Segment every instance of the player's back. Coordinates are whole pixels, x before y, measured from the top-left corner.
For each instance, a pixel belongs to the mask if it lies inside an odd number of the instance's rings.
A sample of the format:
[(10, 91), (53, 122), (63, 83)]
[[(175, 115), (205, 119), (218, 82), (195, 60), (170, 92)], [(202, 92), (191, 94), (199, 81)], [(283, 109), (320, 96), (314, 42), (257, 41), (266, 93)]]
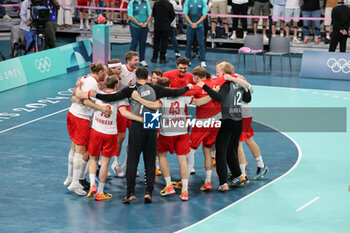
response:
[[(106, 106), (112, 111), (111, 115), (107, 116), (99, 110), (95, 110), (94, 112), (92, 124), (92, 128), (97, 131), (106, 134), (117, 134), (117, 122), (116, 122), (119, 104), (119, 101), (111, 102), (106, 103), (100, 100), (96, 99), (94, 99), (96, 104), (100, 105), (101, 106)], [(115, 92), (102, 92), (110, 94)]]
[(167, 136), (173, 136), (185, 134), (187, 133), (187, 129), (186, 124), (187, 116), (186, 109), (187, 105), (191, 104), (193, 100), (193, 97), (183, 96), (179, 97), (174, 97), (176, 98), (168, 97), (164, 97), (159, 100), (162, 104), (160, 110), (162, 114), (161, 117), (161, 125), (160, 134)]
[[(94, 110), (86, 106), (82, 105), (78, 103), (72, 103), (72, 104), (69, 110), (73, 115), (79, 118), (86, 119), (90, 120)], [(96, 80), (93, 76), (89, 75), (88, 75), (81, 78), (81, 84), (82, 82), (81, 89), (82, 91), (86, 91), (93, 90), (98, 91), (98, 84)]]

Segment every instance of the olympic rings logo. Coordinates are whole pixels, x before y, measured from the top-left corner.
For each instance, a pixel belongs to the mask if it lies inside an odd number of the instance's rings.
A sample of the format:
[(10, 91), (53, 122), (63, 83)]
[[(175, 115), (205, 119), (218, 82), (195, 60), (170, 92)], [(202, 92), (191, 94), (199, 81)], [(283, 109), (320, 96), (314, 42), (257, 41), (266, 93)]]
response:
[(329, 60), (328, 58), (327, 65), (330, 69), (331, 68), (334, 73), (339, 73), (341, 70), (344, 73), (350, 73), (350, 59), (348, 62), (346, 59), (342, 58), (337, 61), (335, 58), (330, 58)]
[(43, 73), (47, 71), (47, 72), (50, 71), (51, 63), (51, 61), (49, 57), (44, 57), (46, 58), (35, 59), (35, 65), (38, 70)]

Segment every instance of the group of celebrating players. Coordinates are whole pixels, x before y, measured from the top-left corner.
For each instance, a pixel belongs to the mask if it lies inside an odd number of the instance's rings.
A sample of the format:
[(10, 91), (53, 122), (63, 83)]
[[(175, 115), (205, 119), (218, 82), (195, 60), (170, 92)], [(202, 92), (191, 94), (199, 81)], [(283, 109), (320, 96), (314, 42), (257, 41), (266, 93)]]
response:
[[(119, 59), (111, 59), (107, 65), (98, 62), (90, 66), (91, 73), (84, 77), (79, 78), (73, 92), (72, 103), (67, 116), (67, 126), (72, 143), (68, 158), (68, 175), (64, 183), (69, 190), (79, 195), (98, 200), (109, 200), (113, 195), (104, 192), (111, 157), (115, 157), (111, 167), (117, 177), (123, 177), (126, 169), (127, 191), (123, 203), (130, 203), (135, 200), (135, 184), (140, 156), (142, 151), (145, 168), (145, 179), (146, 189), (143, 202), (151, 203), (156, 172), (160, 173), (156, 164), (158, 160), (166, 185), (160, 194), (166, 196), (176, 193), (175, 188), (181, 188), (180, 198), (184, 201), (188, 200), (188, 188), (189, 174), (195, 173), (194, 164), (196, 151), (202, 143), (206, 176), (201, 192), (212, 190), (212, 176), (213, 164), (216, 163), (216, 169), (219, 179), (218, 191), (225, 192), (231, 187), (249, 184), (245, 169), (246, 165), (242, 142), (246, 142), (257, 162), (257, 171), (253, 180), (262, 179), (269, 170), (263, 161), (259, 147), (253, 140), (252, 113), (248, 105), (251, 100), (252, 88), (245, 78), (234, 73), (234, 66), (226, 61), (216, 63), (216, 76), (212, 76), (202, 67), (195, 67), (191, 73), (187, 72), (190, 63), (186, 57), (179, 57), (176, 62), (177, 69), (163, 73), (158, 69), (153, 70), (151, 78), (146, 68), (138, 67), (139, 57), (137, 52), (130, 51), (125, 54), (126, 64), (122, 64)], [(171, 182), (170, 169), (166, 156), (167, 152), (176, 153), (180, 168), (181, 181)], [(144, 128), (144, 114), (155, 111), (161, 119), (160, 130)], [(119, 157), (127, 127), (129, 130), (126, 161), (121, 167)], [(189, 120), (188, 109), (190, 105), (196, 106), (195, 124), (189, 129), (188, 124)], [(232, 176), (228, 177), (227, 166), (230, 170)], [(90, 183), (85, 180), (88, 172)], [(98, 186), (95, 178), (98, 170)]]

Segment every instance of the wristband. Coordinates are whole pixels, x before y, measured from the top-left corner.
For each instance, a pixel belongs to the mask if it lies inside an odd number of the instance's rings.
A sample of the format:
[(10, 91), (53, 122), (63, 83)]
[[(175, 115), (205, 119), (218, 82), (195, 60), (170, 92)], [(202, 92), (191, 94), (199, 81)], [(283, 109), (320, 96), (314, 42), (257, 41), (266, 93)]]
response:
[(88, 94), (88, 99), (90, 99), (90, 93), (91, 91), (89, 89)]

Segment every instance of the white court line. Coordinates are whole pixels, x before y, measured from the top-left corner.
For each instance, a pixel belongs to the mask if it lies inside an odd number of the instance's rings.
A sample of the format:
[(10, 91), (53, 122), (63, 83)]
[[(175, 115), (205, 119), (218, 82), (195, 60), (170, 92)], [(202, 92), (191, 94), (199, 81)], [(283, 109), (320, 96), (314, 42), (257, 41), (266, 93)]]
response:
[(297, 162), (292, 166), (294, 167), (290, 168), (286, 173), (285, 172), (282, 176), (278, 177), (274, 180), (258, 189), (244, 197), (231, 204), (220, 210), (205, 218), (200, 221), (193, 224), (187, 227), (175, 232), (182, 232), (191, 228), (211, 218), (220, 213), (233, 206), (237, 204), (256, 193), (269, 186), (275, 182), (279, 180), (288, 174), (296, 168), (300, 162), (302, 157), (302, 152), (300, 147), (298, 143), (292, 138), (283, 132), (273, 127), (268, 125), (254, 120), (254, 122), (264, 125), (271, 128), (272, 129), (277, 131), (285, 136), (293, 142), (297, 148), (298, 152), (298, 157)]
[(60, 110), (56, 112), (43, 116), (27, 122), (21, 124), (4, 130), (2, 131), (0, 131), (0, 134), (4, 133), (9, 131), (26, 125), (40, 120), (57, 114), (65, 111), (69, 109), (70, 108), (67, 108)]
[(302, 206), (296, 210), (297, 212), (303, 209), (314, 202), (316, 201), (321, 197), (317, 197), (315, 198), (309, 202)]

